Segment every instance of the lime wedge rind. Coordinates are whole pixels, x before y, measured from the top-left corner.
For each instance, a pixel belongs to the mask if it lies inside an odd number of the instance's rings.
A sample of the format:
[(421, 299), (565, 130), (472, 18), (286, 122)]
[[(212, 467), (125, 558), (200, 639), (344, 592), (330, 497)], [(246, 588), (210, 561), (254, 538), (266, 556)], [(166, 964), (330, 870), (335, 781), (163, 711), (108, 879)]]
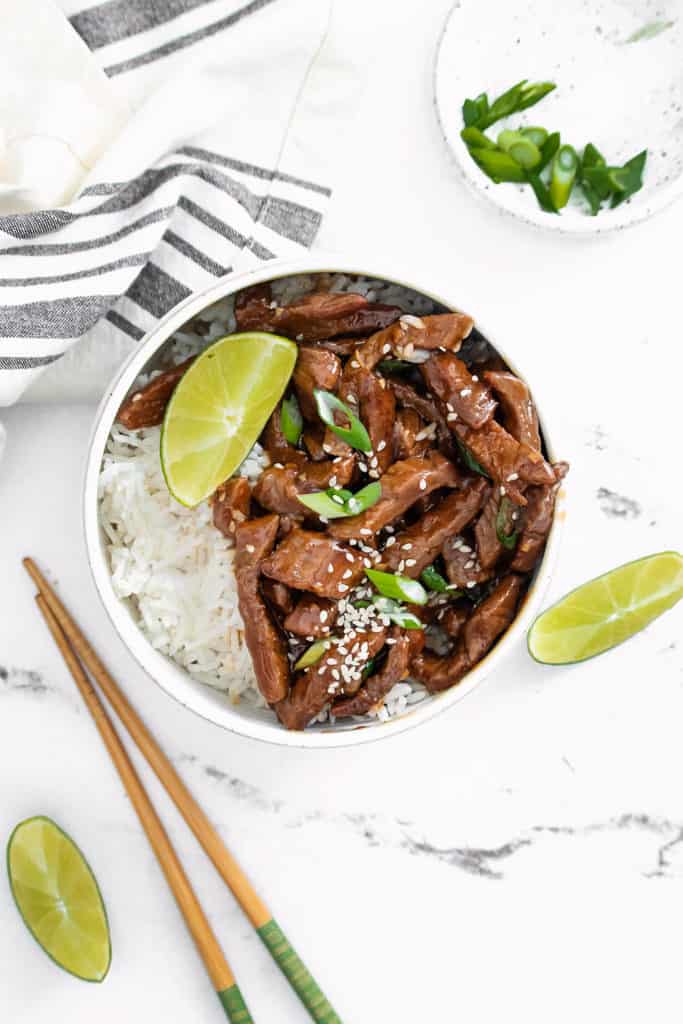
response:
[[(581, 663), (613, 649), (647, 627), (652, 621), (671, 608), (683, 597), (683, 556), (676, 551), (665, 551), (628, 562), (577, 587), (539, 615), (527, 634), (527, 649), (535, 661), (548, 665), (564, 665)], [(611, 612), (605, 617), (595, 610), (597, 605)], [(620, 599), (620, 585), (625, 589)], [(591, 602), (591, 590), (595, 599)]]
[(250, 332), (225, 336), (217, 340), (201, 353), (180, 381), (167, 407), (161, 431), (160, 447), (161, 467), (169, 492), (183, 506), (193, 508), (209, 497), (217, 487), (233, 474), (249, 453), (286, 388), (295, 365), (299, 347), (291, 340), (263, 332)]
[[(107, 910), (96, 877), (89, 863), (76, 843), (49, 817), (40, 815), (24, 819), (15, 826), (9, 838), (6, 849), (6, 863), (10, 890), (19, 915), (35, 942), (50, 960), (67, 973), (83, 981), (96, 984), (102, 983), (109, 973), (112, 957), (111, 940)], [(63, 915), (56, 916), (53, 922), (47, 920), (51, 914), (56, 914), (54, 900), (42, 889), (27, 885), (15, 879), (12, 863), (12, 857), (15, 845), (24, 829), (37, 823), (41, 823), (60, 837), (61, 843), (72, 848), (78, 868), (92, 885), (96, 899), (95, 909), (90, 905), (89, 912), (95, 911), (101, 918), (97, 923), (106, 937), (105, 956), (92, 957), (92, 949), (88, 950), (92, 938), (70, 914), (69, 927), (70, 934), (64, 942), (72, 939), (75, 932), (79, 933), (86, 941), (78, 952), (79, 960), (91, 964), (90, 973), (76, 970), (61, 960), (54, 949), (48, 948), (64, 923)], [(25, 898), (30, 892), (33, 909), (43, 899), (46, 903), (35, 920), (28, 921), (26, 899), (22, 900), (22, 890)], [(76, 911), (81, 920), (88, 907), (78, 907), (79, 900), (74, 900)], [(53, 925), (51, 932), (46, 935), (45, 930), (46, 923)], [(51, 867), (45, 860), (42, 866), (47, 872)]]

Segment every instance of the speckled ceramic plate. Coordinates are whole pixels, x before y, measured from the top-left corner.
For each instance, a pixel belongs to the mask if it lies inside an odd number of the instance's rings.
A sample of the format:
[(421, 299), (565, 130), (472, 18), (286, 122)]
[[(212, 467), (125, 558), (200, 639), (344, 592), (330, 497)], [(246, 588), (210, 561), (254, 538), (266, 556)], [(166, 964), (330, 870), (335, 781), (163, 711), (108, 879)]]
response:
[[(683, 0), (572, 0), (561, 4), (538, 0), (459, 0), (450, 12), (439, 44), (435, 73), (436, 107), (444, 136), (468, 185), (505, 211), (535, 225), (558, 231), (589, 233), (611, 231), (641, 221), (669, 204), (683, 193)], [(562, 132), (562, 139), (580, 149), (591, 140), (613, 164), (621, 163), (647, 147), (648, 161), (642, 190), (613, 211), (605, 208), (595, 217), (588, 215), (576, 189), (569, 206), (558, 216), (541, 211), (530, 187), (492, 183), (472, 161), (460, 137), (462, 101), (485, 90), (491, 98), (521, 79), (555, 81), (558, 89), (524, 114), (498, 123), (490, 132), (493, 138), (502, 127), (516, 127), (519, 123), (536, 124)]]

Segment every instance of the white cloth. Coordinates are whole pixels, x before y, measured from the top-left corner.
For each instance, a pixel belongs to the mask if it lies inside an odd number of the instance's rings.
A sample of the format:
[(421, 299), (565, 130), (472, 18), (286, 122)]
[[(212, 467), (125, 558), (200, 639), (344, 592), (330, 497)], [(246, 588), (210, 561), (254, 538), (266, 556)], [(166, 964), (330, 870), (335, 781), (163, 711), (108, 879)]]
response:
[(312, 243), (331, 192), (324, 182), (324, 153), (292, 132), (302, 89), (323, 40), (329, 16), (329, 3), (317, 0), (111, 0), (82, 10), (63, 0), (61, 11), (49, 0), (6, 0), (0, 55), (5, 150), (0, 155), (0, 210), (20, 210), (0, 215), (0, 405), (15, 401), (31, 380), (81, 338), (91, 359), (111, 369), (171, 306), (222, 275), (274, 256), (291, 255)]

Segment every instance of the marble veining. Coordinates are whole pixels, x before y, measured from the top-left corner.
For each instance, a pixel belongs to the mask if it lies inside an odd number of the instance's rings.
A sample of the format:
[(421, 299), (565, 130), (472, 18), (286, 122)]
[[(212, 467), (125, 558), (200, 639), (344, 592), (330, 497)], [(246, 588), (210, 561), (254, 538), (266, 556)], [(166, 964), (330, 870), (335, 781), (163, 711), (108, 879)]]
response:
[(642, 513), (642, 508), (639, 502), (629, 497), (617, 493), (605, 487), (600, 487), (597, 491), (597, 498), (602, 512), (610, 518), (625, 519), (637, 519)]

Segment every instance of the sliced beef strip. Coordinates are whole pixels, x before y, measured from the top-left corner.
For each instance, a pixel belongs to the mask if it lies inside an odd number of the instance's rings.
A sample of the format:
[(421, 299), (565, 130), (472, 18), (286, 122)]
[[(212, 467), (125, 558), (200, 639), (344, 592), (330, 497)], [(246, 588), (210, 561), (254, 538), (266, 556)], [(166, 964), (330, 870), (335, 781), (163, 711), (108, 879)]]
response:
[(415, 410), (427, 424), (436, 423), (439, 450), (449, 458), (455, 458), (456, 449), (444, 410), (439, 403), (430, 396), (424, 396), (418, 393), (413, 387), (400, 381), (392, 380), (390, 384), (399, 405), (404, 408)]
[(289, 691), (289, 667), (284, 639), (272, 618), (259, 589), (259, 578), (263, 560), (273, 551), (278, 529), (278, 516), (271, 515), (262, 518), (241, 523), (236, 527), (235, 575), (237, 588), (239, 610), (244, 623), (245, 642), (251, 656), (259, 689), (267, 702), (272, 703), (282, 700)]
[(300, 346), (296, 364), (293, 374), (293, 383), (303, 417), (310, 422), (318, 423), (319, 419), (313, 392), (317, 388), (325, 391), (336, 392), (342, 371), (341, 362), (338, 356), (322, 348), (311, 346)]
[(411, 675), (424, 684), (430, 693), (440, 692), (456, 684), (488, 651), (513, 620), (525, 581), (523, 577), (511, 574), (502, 579), (489, 596), (475, 610), (465, 624), (453, 655), (443, 658), (430, 653), (420, 653), (412, 660)]
[(526, 384), (512, 373), (505, 371), (486, 371), (483, 375), (485, 380), (493, 389), (501, 404), (506, 430), (521, 444), (526, 444), (530, 449), (541, 451), (541, 443), (537, 413)]
[(446, 487), (454, 488), (460, 483), (461, 475), (452, 463), (437, 451), (430, 451), (423, 457), (417, 457), (394, 463), (380, 479), (382, 494), (379, 501), (361, 514), (349, 518), (337, 520), (328, 526), (328, 533), (339, 539), (372, 537), (381, 529), (397, 519), (420, 498), (439, 488)]
[(457, 352), (472, 329), (473, 323), (472, 319), (464, 314), (456, 313), (431, 315), (421, 318), (403, 314), (397, 323), (373, 335), (357, 348), (350, 363), (356, 362), (367, 369), (373, 369), (382, 359), (392, 356), (399, 359), (412, 360), (416, 350), (446, 350)]
[(491, 420), (477, 431), (456, 420), (454, 427), (456, 436), (486, 472), (508, 495), (511, 501), (519, 505), (526, 505), (526, 500), (523, 493), (524, 484), (552, 484), (555, 478), (552, 468), (538, 451), (531, 449), (528, 445), (518, 443), (496, 420)]
[(355, 461), (352, 456), (341, 459), (337, 462), (327, 459), (323, 462), (310, 462), (304, 458), (299, 465), (277, 465), (266, 468), (259, 477), (254, 487), (253, 496), (264, 509), (300, 520), (307, 519), (317, 522), (318, 516), (299, 501), (297, 496), (318, 492), (332, 486), (345, 487), (350, 481), (354, 471)]
[(212, 511), (213, 523), (219, 531), (227, 537), (233, 538), (237, 523), (243, 522), (249, 518), (251, 502), (251, 488), (247, 479), (243, 477), (233, 477), (218, 487), (212, 499)]
[[(474, 534), (478, 560), (482, 567), (486, 569), (492, 568), (505, 553), (506, 549), (503, 543), (499, 540), (497, 523), (502, 499), (498, 488), (494, 488), (479, 517), (474, 527)], [(509, 535), (513, 533), (516, 523), (515, 517), (521, 515), (507, 505), (503, 525), (504, 534)]]
[[(277, 705), (275, 709), (281, 722), (290, 730), (301, 730), (314, 719), (342, 688), (339, 669), (339, 658), (332, 647), (319, 662), (307, 669), (297, 677), (288, 696)], [(376, 655), (385, 644), (386, 630), (375, 632), (358, 632), (355, 641), (360, 649), (363, 644), (367, 644), (367, 656), (368, 660)]]
[(196, 357), (192, 356), (180, 364), (155, 376), (148, 384), (128, 397), (123, 403), (117, 415), (117, 419), (126, 429), (135, 430), (162, 424), (167, 405), (178, 383)]
[(281, 616), (287, 616), (292, 610), (294, 606), (294, 600), (291, 593), (287, 587), (280, 583), (262, 576), (260, 583), (261, 590), (268, 603), (277, 614)]
[(453, 412), (470, 427), (479, 428), (493, 417), (497, 404), (487, 386), (471, 375), (465, 363), (451, 352), (433, 354), (420, 368), (427, 388), (445, 404), (449, 412)]
[(423, 514), (415, 523), (395, 535), (395, 541), (383, 551), (382, 567), (391, 572), (397, 572), (416, 579), (424, 569), (433, 563), (447, 538), (460, 532), (474, 517), (482, 506), (490, 490), (488, 483), (482, 478), (468, 480), (462, 490), (448, 494), (432, 509)]
[(458, 535), (449, 537), (443, 545), (441, 553), (444, 561), (449, 582), (458, 588), (464, 590), (470, 589), (493, 577), (494, 573), (492, 568), (485, 568), (480, 565), (476, 552), (472, 547)]
[(526, 582), (523, 576), (510, 573), (502, 579), (487, 598), (477, 607), (468, 620), (463, 631), (463, 645), (471, 667), (481, 660), (496, 640), (507, 628), (514, 618), (521, 593)]
[(302, 342), (313, 342), (330, 339), (336, 336), (365, 335), (384, 328), (396, 320), (402, 313), (399, 308), (377, 303), (369, 303), (365, 297), (351, 292), (339, 293), (323, 292), (306, 295), (285, 306), (275, 306), (264, 296), (236, 305), (235, 314), (237, 326), (239, 331), (258, 330), (283, 334)]
[(359, 337), (339, 337), (322, 340), (315, 342), (318, 346), (343, 357), (348, 357), (354, 352), (359, 342)]
[(395, 460), (400, 460), (423, 454), (432, 444), (429, 438), (425, 437), (418, 440), (418, 435), (425, 429), (425, 425), (418, 413), (414, 409), (404, 408), (396, 412), (393, 428), (393, 455)]
[(316, 462), (324, 460), (328, 458), (328, 453), (324, 449), (323, 445), (325, 434), (325, 427), (321, 424), (307, 425), (302, 434), (303, 443), (311, 459)]
[(308, 591), (320, 596), (338, 600), (360, 581), (364, 574), (362, 556), (352, 548), (346, 547), (327, 535), (296, 528), (282, 541), (272, 555), (263, 562), (262, 567), (264, 574), (276, 579), (294, 589)]
[(553, 467), (558, 475), (558, 480), (554, 485), (541, 487), (530, 487), (527, 492), (527, 507), (524, 513), (524, 522), (511, 565), (512, 569), (521, 572), (528, 572), (533, 569), (542, 552), (553, 521), (557, 490), (568, 467), (564, 463)]
[(471, 614), (471, 605), (467, 602), (459, 602), (446, 608), (443, 618), (439, 620), (439, 624), (451, 638), (455, 639), (460, 635), (464, 626)]
[(346, 717), (366, 714), (382, 705), (384, 699), (394, 685), (407, 677), (412, 660), (424, 647), (424, 631), (420, 629), (405, 631), (394, 627), (390, 631), (387, 641), (390, 647), (386, 660), (378, 672), (372, 674), (354, 695), (334, 701), (331, 712), (335, 717)]
[(368, 431), (373, 452), (369, 462), (369, 475), (373, 478), (377, 478), (388, 469), (393, 460), (393, 436), (395, 416), (395, 398), (385, 379), (367, 370), (361, 368), (353, 371), (351, 381), (346, 376), (342, 384), (342, 392), (347, 403), (352, 394), (359, 406), (360, 419)]
[(299, 600), (294, 608), (288, 615), (283, 624), (286, 630), (300, 636), (318, 638), (328, 636), (335, 624), (338, 613), (337, 602), (327, 599), (308, 594), (304, 594)]

